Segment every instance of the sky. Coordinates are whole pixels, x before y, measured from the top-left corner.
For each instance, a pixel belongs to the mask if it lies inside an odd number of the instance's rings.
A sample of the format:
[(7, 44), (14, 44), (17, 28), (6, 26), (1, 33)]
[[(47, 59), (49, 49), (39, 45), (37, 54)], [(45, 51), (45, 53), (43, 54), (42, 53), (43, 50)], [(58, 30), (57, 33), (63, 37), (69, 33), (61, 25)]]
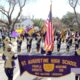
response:
[[(25, 6), (23, 10), (23, 14), (26, 15), (31, 16), (33, 18), (34, 15), (34, 18), (41, 18), (46, 19), (48, 15), (50, 8), (50, 0), (37, 0), (34, 2), (30, 3)], [(68, 12), (73, 12), (73, 8), (71, 7), (70, 6), (68, 2), (68, 0), (52, 0), (52, 11), (53, 17), (57, 17), (61, 18)], [(78, 7), (76, 8), (77, 12), (79, 12), (80, 14), (80, 6), (76, 6)]]
[[(21, 15), (28, 16), (30, 16), (32, 18), (38, 18), (47, 19), (49, 13), (50, 7), (50, 2), (51, 0), (28, 0), (28, 1), (23, 9), (23, 11)], [(53, 17), (57, 17), (61, 18), (68, 12), (73, 12), (73, 8), (71, 7), (70, 6), (68, 2), (68, 0), (52, 0), (52, 14)], [(16, 16), (19, 9), (17, 8), (19, 7), (16, 7), (14, 13), (13, 17), (14, 16), (15, 17)], [(80, 6), (77, 6), (76, 9), (77, 12), (80, 13)], [(5, 2), (4, 4), (4, 0), (0, 0), (3, 1), (4, 7), (5, 5), (7, 9), (7, 6)]]

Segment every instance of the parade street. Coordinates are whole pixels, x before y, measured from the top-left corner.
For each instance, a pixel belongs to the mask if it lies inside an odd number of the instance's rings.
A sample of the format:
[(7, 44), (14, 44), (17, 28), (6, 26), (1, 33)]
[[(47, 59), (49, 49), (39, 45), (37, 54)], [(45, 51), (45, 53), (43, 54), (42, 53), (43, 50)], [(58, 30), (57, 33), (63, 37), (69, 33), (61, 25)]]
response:
[(80, 80), (80, 9), (80, 0), (0, 0), (0, 80)]
[[(31, 55), (29, 56), (33, 55), (37, 56), (38, 55), (42, 55), (39, 51), (39, 53), (36, 53), (35, 49), (36, 45), (35, 46), (35, 41), (33, 41), (32, 46), (32, 51), (31, 49), (32, 52), (31, 53), (27, 53), (26, 46), (26, 41), (24, 40), (22, 44), (22, 49), (20, 53), (17, 53), (17, 45), (16, 47), (17, 44), (14, 40), (13, 44), (12, 49), (14, 52), (15, 53), (18, 55)], [(12, 80), (35, 80), (36, 76), (30, 75), (29, 73), (25, 72), (21, 75), (20, 74), (19, 65), (18, 60), (19, 59), (15, 60), (16, 64), (14, 71), (14, 79)], [(55, 47), (52, 55), (50, 56), (67, 56), (74, 55), (74, 45), (72, 46), (69, 53), (66, 52), (66, 43), (62, 43), (60, 52), (57, 52), (56, 44), (56, 40), (55, 42)], [(1, 59), (0, 62), (0, 80), (7, 80), (7, 78), (4, 72), (4, 62), (1, 58), (1, 55), (0, 58)], [(68, 80), (74, 80), (75, 78), (74, 79), (75, 76), (74, 75), (76, 74), (72, 73), (69, 75), (65, 76), (61, 78), (53, 78), (50, 80), (65, 80), (63, 79)], [(41, 80), (48, 80), (48, 78), (41, 78)], [(43, 55), (43, 56), (44, 56), (45, 55)]]

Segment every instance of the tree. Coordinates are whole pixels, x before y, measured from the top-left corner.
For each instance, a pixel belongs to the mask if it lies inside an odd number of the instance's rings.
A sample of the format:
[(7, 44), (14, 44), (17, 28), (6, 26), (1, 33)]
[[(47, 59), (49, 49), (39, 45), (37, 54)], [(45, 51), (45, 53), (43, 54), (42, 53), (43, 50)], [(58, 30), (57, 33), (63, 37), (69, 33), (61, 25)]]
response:
[(60, 30), (62, 28), (62, 24), (61, 20), (57, 17), (53, 17), (52, 19), (53, 25), (54, 28), (58, 30)]
[(42, 27), (44, 21), (41, 19), (33, 19), (34, 25), (35, 26)]
[[(64, 15), (62, 19), (62, 23), (66, 25), (67, 28), (71, 28), (74, 29), (75, 27), (79, 29), (78, 25), (76, 21), (76, 19), (74, 13), (68, 12), (68, 13)], [(80, 18), (80, 14), (78, 13), (77, 12), (78, 20), (79, 22), (80, 20), (79, 21)]]
[[(21, 14), (22, 10), (26, 3), (26, 0), (5, 0), (5, 1), (7, 4), (8, 10), (5, 6), (1, 5), (0, 7), (0, 11), (4, 16), (5, 14), (6, 20), (4, 20), (0, 19), (0, 22), (4, 24), (5, 24), (9, 31), (13, 30), (16, 22), (17, 22)], [(20, 7), (19, 8), (19, 11), (14, 21), (13, 22), (12, 16), (13, 18), (13, 14), (16, 14), (14, 12), (16, 9), (15, 10), (16, 6)]]
[(62, 21), (68, 28), (70, 24), (72, 27), (74, 23), (73, 18), (74, 20), (74, 14), (69, 12), (67, 14), (63, 16)]
[(76, 19), (76, 21), (79, 27), (80, 23), (78, 19), (78, 14), (77, 16), (76, 8), (80, 1), (78, 0), (69, 0), (69, 3), (72, 8), (73, 8), (75, 16), (74, 16)]

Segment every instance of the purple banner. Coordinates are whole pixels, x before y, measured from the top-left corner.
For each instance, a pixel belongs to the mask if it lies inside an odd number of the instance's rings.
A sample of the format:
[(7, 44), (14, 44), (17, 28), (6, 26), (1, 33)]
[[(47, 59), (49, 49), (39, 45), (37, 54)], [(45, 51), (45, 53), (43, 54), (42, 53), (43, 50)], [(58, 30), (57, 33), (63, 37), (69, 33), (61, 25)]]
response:
[(77, 57), (73, 56), (31, 56), (23, 55), (19, 55), (18, 57), (19, 61), (20, 69), (21, 74), (26, 71), (31, 74), (38, 76), (45, 77), (60, 77), (68, 74), (71, 73), (71, 68), (80, 68), (80, 56), (75, 56)]

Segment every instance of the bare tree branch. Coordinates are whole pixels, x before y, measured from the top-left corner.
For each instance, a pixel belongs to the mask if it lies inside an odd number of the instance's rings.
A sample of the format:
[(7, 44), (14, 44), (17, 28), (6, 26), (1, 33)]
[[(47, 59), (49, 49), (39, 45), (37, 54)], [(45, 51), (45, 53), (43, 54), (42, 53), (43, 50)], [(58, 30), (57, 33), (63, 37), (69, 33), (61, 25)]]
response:
[[(12, 30), (11, 29), (14, 29), (14, 26), (17, 21), (18, 20), (21, 14), (22, 10), (26, 3), (26, 0), (6, 0), (7, 1), (9, 6), (8, 6), (9, 8), (8, 8), (8, 11), (5, 10), (7, 8), (4, 8), (4, 6), (2, 6), (0, 8), (0, 12), (7, 17), (7, 22), (5, 22), (1, 20), (0, 22), (4, 23), (4, 24), (6, 24), (7, 27), (8, 27), (8, 29)], [(12, 16), (16, 6), (18, 4), (19, 7), (19, 11), (15, 19), (13, 22)], [(10, 28), (12, 28), (10, 29)]]
[(26, 0), (24, 0), (24, 5), (23, 3), (22, 8), (25, 6), (26, 2)]
[(16, 4), (15, 3), (10, 14), (10, 16), (11, 16), (14, 10)]
[(78, 0), (76, 0), (75, 7), (77, 6)]
[(76, 7), (79, 1), (80, 0), (69, 0), (69, 5), (73, 8), (75, 16), (74, 18), (75, 18), (78, 25), (79, 27), (80, 23), (78, 19), (78, 16), (76, 11)]
[(0, 12), (6, 16), (7, 18), (8, 16), (4, 11), (0, 9)]
[(0, 6), (0, 9), (5, 12), (7, 13), (9, 12), (5, 10), (3, 6)]
[(18, 0), (19, 6), (21, 8), (23, 8), (25, 6), (26, 2), (26, 0), (24, 0), (23, 6), (22, 4), (21, 6), (20, 0)]
[(25, 6), (26, 0), (24, 0), (24, 2), (22, 6), (21, 5), (20, 0), (18, 0), (20, 10), (14, 22), (13, 23), (13, 29), (14, 27), (14, 26), (18, 19), (22, 11), (22, 8)]
[(78, 4), (80, 7), (80, 0), (78, 0)]
[(76, 8), (78, 1), (79, 0), (69, 0), (69, 3), (72, 8)]
[(21, 7), (20, 10), (15, 20), (15, 22), (14, 20), (12, 27), (13, 25), (12, 29), (13, 31), (14, 27), (14, 26), (18, 19), (22, 11)]
[(0, 12), (7, 16), (8, 12), (3, 8), (5, 7), (0, 6)]
[(8, 17), (11, 9), (11, 4), (9, 2), (9, 6), (8, 15)]
[(8, 23), (0, 19), (0, 22), (6, 24), (4, 25), (8, 25)]
[(19, 6), (21, 8), (20, 0), (18, 0)]

